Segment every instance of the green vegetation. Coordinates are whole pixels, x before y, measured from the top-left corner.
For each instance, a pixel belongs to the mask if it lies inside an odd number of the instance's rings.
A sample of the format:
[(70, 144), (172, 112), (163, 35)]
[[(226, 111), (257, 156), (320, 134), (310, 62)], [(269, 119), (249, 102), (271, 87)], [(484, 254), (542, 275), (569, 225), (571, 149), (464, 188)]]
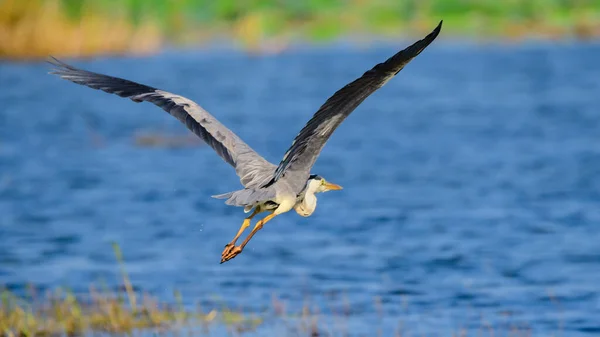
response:
[(311, 0), (304, 1), (286, 0), (90, 0), (0, 0), (0, 57), (17, 58), (44, 57), (50, 53), (59, 56), (88, 56), (103, 53), (145, 53), (154, 52), (167, 43), (195, 45), (220, 37), (229, 37), (251, 51), (259, 50), (280, 51), (290, 40), (301, 39), (313, 41), (325, 41), (340, 37), (372, 34), (395, 37), (407, 32), (416, 35), (426, 32), (441, 19), (445, 20), (444, 34), (479, 38), (518, 37), (532, 35), (548, 38), (561, 38), (567, 36), (588, 37), (600, 35), (600, 2), (589, 0), (395, 0)]
[[(228, 331), (228, 335), (239, 336), (245, 333), (273, 336), (281, 334), (272, 332), (273, 327), (279, 326), (296, 336), (349, 336), (348, 323), (352, 310), (346, 298), (341, 299), (343, 306), (334, 305), (338, 309), (329, 308), (329, 319), (324, 318), (307, 300), (299, 311), (288, 310), (285, 303), (273, 296), (270, 309), (258, 314), (229, 309), (221, 302), (216, 302), (215, 307), (204, 311), (199, 305), (192, 309), (184, 304), (183, 295), (178, 292), (174, 292), (174, 299), (169, 302), (161, 301), (147, 293), (136, 292), (126, 271), (123, 255), (118, 245), (112, 244), (121, 274), (120, 290), (111, 290), (106, 287), (90, 287), (88, 292), (76, 294), (70, 290), (58, 289), (42, 294), (32, 287), (28, 289), (27, 294), (19, 296), (0, 288), (0, 337), (24, 337), (81, 336), (99, 333), (134, 335), (138, 333), (164, 334), (178, 336), (182, 333), (207, 336), (222, 335), (224, 329)], [(525, 323), (510, 323), (509, 317), (501, 313), (504, 318), (501, 326), (496, 327), (491, 325), (482, 317), (482, 324), (474, 335), (481, 336), (494, 336), (501, 335), (530, 336), (533, 330)], [(384, 315), (383, 303), (377, 297), (374, 302), (373, 312), (383, 321)], [(405, 336), (402, 320), (399, 319), (393, 336)], [(448, 336), (467, 336), (467, 330), (448, 331)], [(384, 336), (380, 326), (372, 326), (374, 336)]]
[(87, 294), (75, 294), (71, 291), (59, 289), (41, 295), (34, 289), (30, 287), (28, 296), (20, 297), (6, 290), (0, 292), (0, 336), (5, 337), (24, 336), (47, 336), (80, 335), (91, 332), (126, 333), (147, 330), (155, 332), (168, 331), (172, 332), (189, 328), (189, 329), (201, 327), (205, 331), (209, 331), (212, 324), (220, 324), (236, 331), (252, 330), (263, 321), (259, 318), (226, 309), (204, 312), (199, 308), (194, 311), (186, 310), (182, 303), (181, 294), (175, 293), (175, 304), (159, 301), (148, 294), (139, 294), (134, 291), (125, 269), (122, 255), (119, 247), (114, 244), (114, 249), (121, 271), (124, 292), (106, 290), (99, 290), (92, 286)]
[(299, 29), (302, 35), (312, 39), (329, 39), (352, 31), (395, 34), (397, 28), (415, 21), (423, 21), (430, 25), (444, 18), (457, 30), (471, 30), (474, 21), (480, 20), (498, 25), (530, 21), (541, 21), (558, 26), (574, 26), (581, 20), (600, 17), (600, 2), (588, 0), (512, 0), (505, 1), (485, 0), (378, 0), (371, 1), (357, 0), (310, 0), (306, 1), (286, 0), (249, 0), (245, 1), (229, 0), (177, 0), (173, 1), (149, 0), (61, 0), (61, 6), (71, 19), (78, 20), (83, 15), (85, 6), (90, 6), (105, 14), (119, 12), (126, 16), (128, 21), (138, 25), (148, 19), (160, 25), (160, 30), (172, 38), (177, 38), (195, 26), (220, 26), (226, 28), (253, 17), (257, 19), (262, 35), (273, 36)]

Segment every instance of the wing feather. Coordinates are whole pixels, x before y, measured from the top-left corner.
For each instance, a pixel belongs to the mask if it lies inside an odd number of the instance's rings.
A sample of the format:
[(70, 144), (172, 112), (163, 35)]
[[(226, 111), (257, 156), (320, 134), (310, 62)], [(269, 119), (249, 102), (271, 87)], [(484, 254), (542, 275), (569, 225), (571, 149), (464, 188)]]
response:
[(160, 107), (183, 123), (186, 127), (209, 145), (225, 161), (234, 167), (243, 185), (247, 188), (257, 188), (271, 178), (276, 166), (267, 161), (244, 142), (234, 133), (223, 125), (214, 117), (193, 101), (181, 96), (148, 86), (127, 80), (79, 69), (53, 58), (49, 62), (56, 67), (50, 73), (75, 83), (130, 99), (135, 102), (147, 101)]
[(343, 87), (331, 96), (318, 110), (299, 133), (279, 164), (272, 178), (263, 186), (270, 186), (278, 180), (289, 171), (294, 171), (294, 179), (299, 181), (297, 188), (301, 188), (305, 182), (304, 177), (308, 178), (312, 167), (324, 145), (335, 130), (367, 97), (380, 88), (388, 81), (402, 70), (409, 62), (423, 51), (428, 45), (432, 43), (439, 34), (442, 26), (442, 20), (437, 27), (424, 38), (420, 40), (364, 73), (361, 77)]

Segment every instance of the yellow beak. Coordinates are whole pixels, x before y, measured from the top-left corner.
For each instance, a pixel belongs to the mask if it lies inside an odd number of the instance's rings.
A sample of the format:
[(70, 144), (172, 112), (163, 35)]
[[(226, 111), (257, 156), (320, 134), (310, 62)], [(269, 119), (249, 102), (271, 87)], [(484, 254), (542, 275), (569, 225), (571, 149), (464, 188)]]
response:
[(327, 182), (326, 181), (324, 185), (327, 190), (341, 190), (343, 189), (342, 186), (335, 184)]

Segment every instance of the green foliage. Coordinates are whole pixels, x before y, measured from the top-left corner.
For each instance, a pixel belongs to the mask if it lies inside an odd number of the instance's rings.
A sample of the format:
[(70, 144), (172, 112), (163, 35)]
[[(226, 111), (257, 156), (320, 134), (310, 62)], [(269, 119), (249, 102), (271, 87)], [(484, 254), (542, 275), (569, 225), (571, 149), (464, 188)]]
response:
[(408, 32), (418, 35), (426, 32), (441, 19), (445, 20), (444, 35), (517, 38), (535, 36), (554, 39), (568, 37), (590, 38), (600, 36), (600, 1), (582, 0), (317, 0), (42, 0), (0, 1), (0, 57), (23, 58), (37, 57), (51, 53), (63, 55), (93, 55), (99, 53), (131, 52), (146, 53), (157, 50), (166, 44), (200, 43), (218, 36), (227, 36), (247, 49), (258, 50), (264, 47), (273, 51), (285, 49), (291, 39), (330, 40), (340, 37), (350, 37), (356, 33), (363, 35), (379, 34), (396, 36)]
[(64, 10), (68, 17), (72, 19), (76, 19), (80, 17), (82, 15), (82, 11), (84, 4), (85, 0), (62, 0), (62, 6)]
[(398, 24), (415, 18), (418, 12), (434, 21), (440, 18), (461, 16), (466, 17), (474, 13), (495, 19), (531, 19), (541, 15), (564, 16), (564, 12), (582, 11), (600, 13), (600, 1), (554, 0), (508, 0), (504, 1), (488, 0), (374, 0), (370, 1), (354, 0), (308, 0), (304, 1), (288, 0), (174, 0), (170, 1), (158, 0), (61, 0), (65, 12), (71, 17), (80, 17), (83, 7), (92, 6), (110, 13), (126, 13), (132, 22), (136, 23), (145, 18), (151, 18), (161, 23), (166, 27), (173, 19), (206, 22), (233, 22), (253, 12), (268, 11), (279, 13), (279, 20), (298, 20), (317, 19), (318, 27), (325, 29), (324, 35), (339, 33), (340, 29), (335, 29), (330, 25), (320, 22), (319, 18), (335, 19), (334, 15), (349, 11), (360, 13), (369, 26), (385, 25), (391, 23)]
[(147, 294), (138, 294), (134, 292), (124, 267), (124, 259), (120, 247), (113, 243), (113, 249), (121, 271), (128, 301), (123, 299), (122, 293), (108, 290), (98, 291), (92, 286), (88, 294), (76, 294), (69, 290), (58, 289), (41, 295), (30, 287), (28, 296), (18, 296), (0, 287), (0, 336), (62, 336), (87, 335), (94, 332), (104, 332), (120, 334), (130, 334), (136, 331), (158, 329), (169, 329), (174, 332), (186, 325), (207, 327), (214, 323), (223, 325), (238, 330), (250, 327), (254, 328), (262, 323), (262, 319), (241, 314), (225, 308), (219, 312), (215, 310), (205, 313), (200, 310), (192, 311), (184, 307), (181, 293), (175, 292), (175, 303), (161, 302)]

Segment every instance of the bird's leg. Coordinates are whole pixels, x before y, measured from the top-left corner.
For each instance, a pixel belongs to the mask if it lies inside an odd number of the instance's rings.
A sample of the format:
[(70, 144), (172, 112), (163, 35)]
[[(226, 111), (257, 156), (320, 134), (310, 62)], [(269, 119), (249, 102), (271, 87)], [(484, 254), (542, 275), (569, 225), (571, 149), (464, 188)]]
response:
[(230, 243), (227, 244), (222, 254), (222, 258), (224, 256), (234, 248), (236, 242), (245, 230), (246, 228), (250, 226), (251, 221), (253, 217), (260, 213), (260, 207), (256, 206), (258, 207), (255, 207), (253, 213), (249, 216), (245, 218), (237, 233)]
[(225, 249), (222, 255), (221, 264), (233, 258), (242, 252), (243, 249), (254, 235), (257, 232), (261, 229), (265, 223), (269, 221), (277, 215), (275, 213), (271, 213), (264, 218), (259, 220), (251, 232), (246, 238), (240, 246), (233, 246)]
[(234, 246), (236, 242), (245, 230), (246, 228), (250, 226), (251, 221), (255, 215), (256, 216), (259, 212), (260, 213), (259, 207), (256, 207), (251, 215), (245, 218), (238, 232), (234, 238), (232, 240), (226, 247), (230, 245)]
[(271, 213), (257, 223), (251, 232), (246, 238), (241, 245), (240, 248), (243, 249), (251, 239), (259, 230), (263, 228), (263, 225), (275, 217), (278, 214), (272, 213)]

